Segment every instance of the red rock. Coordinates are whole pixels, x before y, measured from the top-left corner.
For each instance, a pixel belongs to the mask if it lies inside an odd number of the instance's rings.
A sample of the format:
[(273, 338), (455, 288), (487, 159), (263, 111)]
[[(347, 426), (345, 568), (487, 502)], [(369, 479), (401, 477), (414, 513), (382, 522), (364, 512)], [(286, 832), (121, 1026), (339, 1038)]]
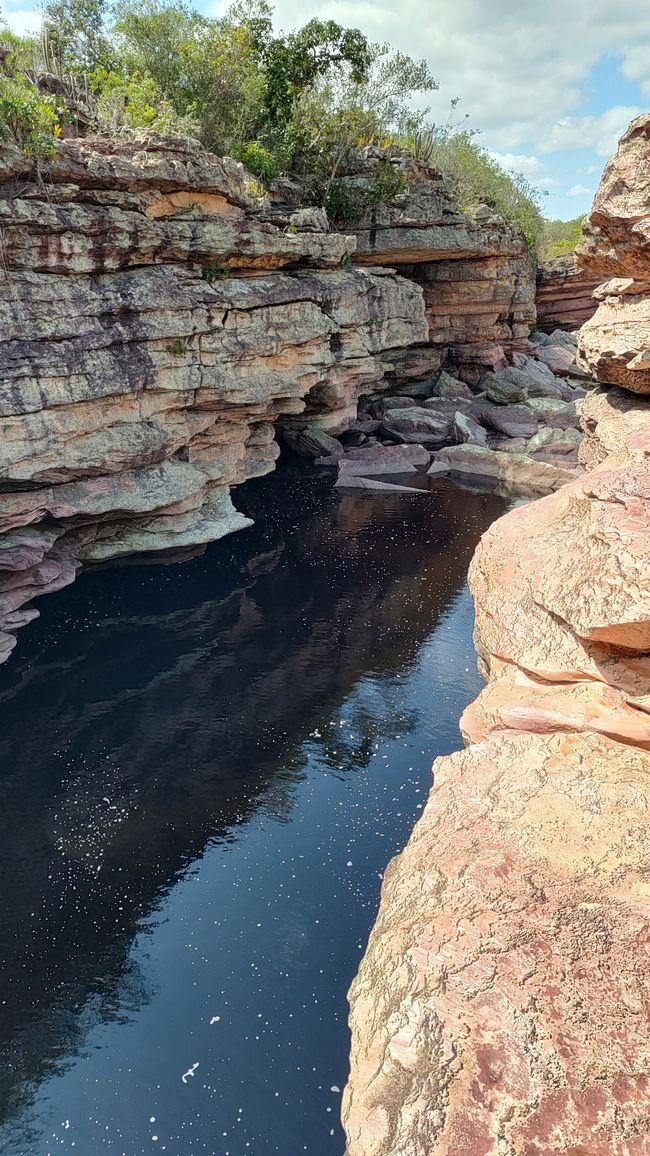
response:
[(542, 262), (537, 271), (536, 296), (537, 329), (549, 333), (556, 329), (572, 331), (577, 329), (592, 316), (596, 308), (593, 292), (599, 284), (600, 278), (588, 275), (578, 268), (576, 257), (572, 254)]
[(434, 789), (402, 855), (393, 860), (385, 873), (379, 915), (351, 993), (352, 1067), (342, 1106), (350, 1156), (497, 1156), (498, 1152), (618, 1156), (647, 1152), (650, 1145), (650, 1042), (647, 973), (650, 962), (650, 925), (646, 877), (650, 846), (650, 753), (595, 734), (532, 734), (507, 731), (434, 763)]

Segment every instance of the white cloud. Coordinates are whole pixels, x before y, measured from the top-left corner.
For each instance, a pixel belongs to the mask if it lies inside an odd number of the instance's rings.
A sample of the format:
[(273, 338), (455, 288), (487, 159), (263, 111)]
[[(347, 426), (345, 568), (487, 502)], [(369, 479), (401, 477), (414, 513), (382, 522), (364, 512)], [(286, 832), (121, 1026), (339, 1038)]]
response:
[(5, 10), (3, 14), (10, 29), (19, 35), (28, 35), (36, 33), (40, 30), (41, 20), (40, 12), (34, 9), (20, 9)]
[(512, 172), (520, 173), (527, 177), (533, 176), (539, 173), (542, 169), (542, 163), (535, 155), (531, 155), (508, 153), (500, 153), (494, 150), (489, 150), (490, 156), (506, 170)]
[(580, 184), (575, 184), (567, 190), (566, 195), (568, 197), (573, 197), (591, 195), (591, 190)]
[(644, 97), (650, 98), (650, 54), (647, 43), (640, 43), (626, 49), (621, 71), (625, 78), (639, 84)]
[[(545, 4), (524, 3), (513, 7), (512, 0), (464, 0), (425, 4), (416, 0), (302, 0), (277, 0), (276, 19), (278, 26), (288, 28), (315, 16), (361, 27), (373, 40), (386, 41), (416, 57), (425, 55), (441, 89), (430, 98), (436, 118), (445, 121), (451, 97), (461, 96), (460, 113), (470, 113), (469, 125), (483, 130), (480, 142), (499, 153), (528, 156), (539, 153), (542, 140), (548, 153), (555, 148), (580, 147), (579, 134), (585, 127), (583, 89), (593, 66), (604, 53), (619, 55), (630, 79), (650, 77), (650, 4), (645, 0), (569, 0), (546, 0)], [(585, 147), (597, 147), (601, 156), (612, 150), (615, 138), (637, 109), (625, 109), (612, 129), (603, 113), (603, 124), (594, 128), (595, 142), (585, 141)], [(569, 126), (554, 134), (554, 127), (567, 119)]]
[(600, 156), (607, 159), (615, 150), (618, 140), (632, 119), (640, 114), (642, 109), (637, 106), (623, 106), (610, 108), (599, 116), (565, 117), (549, 126), (544, 132), (539, 144), (540, 152), (551, 153), (561, 150), (591, 148)]

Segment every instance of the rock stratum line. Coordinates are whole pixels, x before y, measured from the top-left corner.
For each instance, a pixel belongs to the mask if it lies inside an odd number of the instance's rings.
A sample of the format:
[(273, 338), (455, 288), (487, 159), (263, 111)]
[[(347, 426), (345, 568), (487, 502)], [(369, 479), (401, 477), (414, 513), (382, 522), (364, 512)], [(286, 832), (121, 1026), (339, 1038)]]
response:
[[(408, 191), (373, 211), (372, 227), (333, 233), (322, 210), (302, 206), (300, 189), (285, 179), (270, 197), (255, 197), (242, 165), (212, 155), (187, 140), (150, 136), (122, 142), (90, 137), (60, 141), (48, 173), (36, 178), (21, 152), (4, 139), (0, 145), (0, 659), (9, 656), (18, 629), (38, 614), (31, 600), (72, 583), (81, 565), (143, 553), (183, 551), (248, 525), (233, 504), (230, 491), (241, 482), (272, 470), (279, 451), (275, 429), (341, 432), (357, 417), (357, 397), (435, 376), (444, 364), (476, 383), (484, 372), (506, 365), (506, 353), (527, 343), (534, 316), (534, 282), (524, 240), (517, 230), (484, 208), (472, 217), (459, 211), (440, 175), (399, 154), (392, 159), (408, 176)], [(360, 180), (382, 156), (379, 150), (366, 149), (355, 160), (350, 180)]]

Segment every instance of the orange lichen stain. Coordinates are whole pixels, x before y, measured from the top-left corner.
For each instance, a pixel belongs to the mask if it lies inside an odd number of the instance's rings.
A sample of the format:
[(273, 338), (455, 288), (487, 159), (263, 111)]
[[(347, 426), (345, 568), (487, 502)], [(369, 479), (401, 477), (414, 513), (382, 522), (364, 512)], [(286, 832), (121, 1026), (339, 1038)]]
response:
[(228, 202), (226, 198), (217, 194), (210, 194), (184, 190), (171, 193), (155, 195), (146, 206), (145, 213), (150, 219), (156, 219), (177, 214), (184, 211), (192, 211), (207, 217), (230, 215), (240, 216), (242, 211)]

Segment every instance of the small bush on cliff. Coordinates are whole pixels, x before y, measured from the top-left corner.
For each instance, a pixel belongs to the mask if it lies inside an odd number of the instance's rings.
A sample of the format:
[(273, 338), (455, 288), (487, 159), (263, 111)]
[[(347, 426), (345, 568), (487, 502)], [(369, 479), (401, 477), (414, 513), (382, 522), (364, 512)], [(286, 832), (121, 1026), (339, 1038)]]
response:
[(388, 162), (378, 162), (372, 176), (362, 184), (354, 184), (342, 179), (333, 178), (329, 183), (324, 199), (324, 205), (331, 221), (338, 226), (352, 225), (363, 221), (369, 212), (379, 204), (388, 202), (407, 188), (407, 182), (403, 174)]
[(71, 119), (65, 101), (59, 96), (49, 93), (42, 93), (23, 69), (30, 49), (29, 44), (4, 32), (0, 38), (0, 48), (4, 49), (2, 60), (3, 66), (0, 70), (0, 138), (10, 139), (21, 148), (26, 158), (38, 162), (49, 159), (53, 155), (54, 143), (60, 132), (61, 124)]

